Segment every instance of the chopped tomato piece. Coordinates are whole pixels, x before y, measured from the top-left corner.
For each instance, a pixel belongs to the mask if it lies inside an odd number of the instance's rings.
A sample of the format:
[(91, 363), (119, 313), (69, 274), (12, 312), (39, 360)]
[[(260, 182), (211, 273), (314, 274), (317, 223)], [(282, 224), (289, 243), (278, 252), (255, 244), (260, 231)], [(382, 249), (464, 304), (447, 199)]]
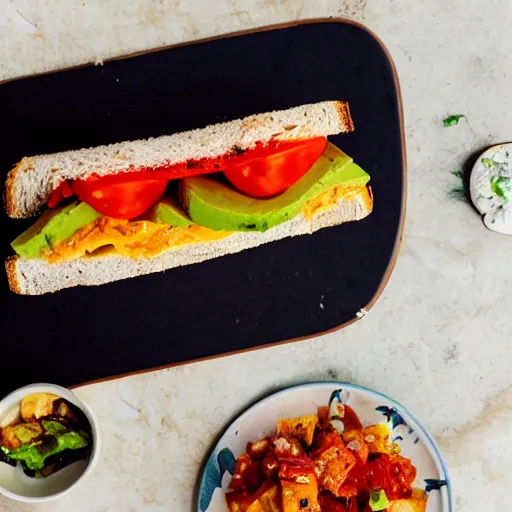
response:
[(344, 416), (343, 420), (344, 426), (345, 431), (358, 430), (362, 430), (362, 425), (356, 413), (352, 407), (345, 405), (344, 408)]
[(244, 483), (241, 475), (237, 473), (235, 473), (232, 477), (229, 487), (233, 490), (245, 490), (245, 485)]
[(326, 147), (328, 141), (323, 137), (318, 137), (307, 141), (284, 143), (273, 151), (265, 155), (256, 154), (253, 158), (243, 158), (230, 160), (224, 171), (227, 178), (235, 187), (249, 196), (261, 198), (274, 196), (284, 191), (301, 178), (311, 167), (322, 154)]
[(273, 453), (269, 452), (265, 454), (262, 460), (263, 472), (265, 476), (269, 476), (274, 474), (278, 472), (279, 466), (279, 461)]
[(146, 211), (157, 201), (162, 197), (167, 186), (167, 181), (158, 181), (154, 180), (140, 181), (128, 181), (121, 183), (106, 185), (103, 184), (101, 179), (91, 179), (87, 180), (75, 180), (72, 185), (73, 192), (77, 195), (79, 199), (85, 202), (101, 214), (119, 219), (132, 219), (142, 214)]
[(226, 496), (227, 505), (230, 512), (247, 512), (255, 501), (253, 497), (246, 491), (241, 491), (237, 490), (237, 491), (227, 493)]
[(357, 488), (352, 486), (343, 485), (338, 489), (337, 495), (341, 498), (346, 498), (346, 499), (358, 496), (359, 492)]
[(321, 429), (326, 429), (330, 428), (329, 419), (328, 417), (329, 407), (325, 406), (319, 406), (317, 409), (317, 414), (319, 419), (318, 423), (318, 427)]
[(263, 468), (261, 460), (252, 459), (247, 453), (245, 453), (237, 459), (235, 467), (235, 474), (232, 478), (236, 480), (233, 488), (241, 489), (247, 488), (251, 491), (255, 491), (260, 486), (264, 480)]
[(411, 494), (411, 485), (416, 475), (416, 470), (412, 465), (410, 460), (397, 455), (390, 456), (386, 454), (382, 454), (371, 460), (365, 465), (357, 465), (350, 473), (344, 483), (343, 488), (355, 487), (360, 491), (365, 491), (375, 489), (381, 489), (385, 491), (388, 499), (396, 499), (409, 497)]
[(263, 473), (263, 468), (261, 460), (254, 460), (243, 473), (242, 478), (245, 484), (250, 491), (255, 491), (263, 482), (265, 477)]
[(321, 457), (324, 452), (333, 447), (339, 447), (344, 448), (344, 443), (339, 433), (335, 431), (331, 431), (322, 434), (324, 435), (318, 437), (318, 446), (315, 450), (310, 453), (310, 457), (315, 460)]
[(401, 497), (408, 497), (410, 494), (410, 489), (416, 477), (416, 469), (412, 464), (411, 460), (396, 454), (390, 456), (392, 471), (396, 482), (400, 485)]

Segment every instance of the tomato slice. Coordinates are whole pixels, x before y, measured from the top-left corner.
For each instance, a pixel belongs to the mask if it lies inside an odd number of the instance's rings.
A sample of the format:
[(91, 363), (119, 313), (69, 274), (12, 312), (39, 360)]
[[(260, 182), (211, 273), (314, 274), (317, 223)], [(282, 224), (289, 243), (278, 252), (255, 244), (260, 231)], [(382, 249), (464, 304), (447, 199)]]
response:
[(252, 197), (261, 198), (274, 196), (284, 191), (296, 182), (306, 173), (325, 150), (327, 143), (327, 139), (323, 137), (319, 137), (300, 142), (282, 143), (273, 151), (266, 154), (256, 154), (251, 158), (243, 158), (230, 160), (224, 170), (226, 177), (237, 189)]
[(62, 200), (71, 197), (73, 193), (70, 183), (67, 181), (63, 181), (55, 190), (51, 192), (48, 201), (48, 208), (54, 208), (60, 204)]
[(91, 180), (75, 180), (72, 184), (72, 189), (79, 199), (85, 202), (101, 214), (119, 219), (132, 219), (142, 214), (146, 211), (157, 201), (162, 197), (167, 186), (167, 181), (151, 180), (139, 181), (127, 181), (123, 183), (103, 184), (101, 179), (93, 179)]
[[(232, 178), (233, 185), (238, 188), (237, 182), (241, 185), (240, 190), (248, 194), (257, 196), (259, 190), (262, 195), (274, 195), (286, 189), (308, 171), (313, 164), (322, 154), (327, 144), (327, 139), (323, 137), (318, 137), (309, 140), (288, 142), (272, 142), (266, 145), (258, 144), (253, 148), (246, 151), (235, 148), (229, 153), (218, 158), (194, 160), (170, 165), (166, 164), (153, 168), (142, 168), (127, 172), (101, 177), (95, 176), (89, 179), (96, 180), (103, 185), (107, 185), (134, 181), (159, 180), (166, 181), (223, 171)], [(254, 190), (254, 194), (250, 193), (249, 189)]]
[[(288, 188), (304, 175), (321, 155), (325, 149), (328, 140), (324, 137), (318, 137), (304, 141), (284, 142), (272, 142), (266, 145), (258, 144), (255, 148), (245, 151), (235, 148), (228, 154), (218, 158), (194, 160), (172, 165), (163, 165), (156, 168), (143, 168), (128, 172), (103, 177), (93, 176), (85, 180), (76, 180), (71, 184), (72, 192), (102, 214), (121, 219), (131, 219), (140, 215), (148, 209), (162, 196), (168, 181), (186, 177), (224, 171), (227, 178), (237, 189), (250, 196), (260, 198), (270, 197), (279, 194)], [(68, 182), (65, 182), (50, 194), (48, 205), (53, 208), (72, 193)]]

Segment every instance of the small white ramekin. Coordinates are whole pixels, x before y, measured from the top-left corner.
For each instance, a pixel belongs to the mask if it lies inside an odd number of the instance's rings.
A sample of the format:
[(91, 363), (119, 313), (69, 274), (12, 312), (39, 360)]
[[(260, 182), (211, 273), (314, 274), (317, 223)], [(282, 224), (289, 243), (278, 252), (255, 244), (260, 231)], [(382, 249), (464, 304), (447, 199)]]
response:
[(0, 424), (8, 418), (19, 405), (22, 398), (29, 394), (45, 392), (57, 395), (71, 402), (83, 411), (90, 423), (92, 429), (93, 447), (89, 460), (78, 461), (45, 478), (32, 478), (25, 475), (20, 465), (13, 467), (0, 461), (0, 493), (7, 497), (21, 502), (36, 503), (56, 499), (70, 492), (78, 483), (83, 481), (92, 471), (99, 459), (101, 450), (101, 438), (96, 417), (86, 403), (68, 389), (57, 385), (45, 383), (35, 383), (15, 390), (0, 401)]

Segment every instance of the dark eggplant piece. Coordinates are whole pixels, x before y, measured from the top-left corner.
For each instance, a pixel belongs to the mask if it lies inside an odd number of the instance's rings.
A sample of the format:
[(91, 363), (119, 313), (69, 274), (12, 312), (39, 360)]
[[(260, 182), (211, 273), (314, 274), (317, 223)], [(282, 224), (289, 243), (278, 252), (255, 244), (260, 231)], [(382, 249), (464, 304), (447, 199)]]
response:
[(0, 451), (0, 462), (6, 463), (13, 467), (14, 467), (17, 465), (17, 461), (9, 459), (7, 455), (1, 450)]
[(54, 419), (62, 422), (66, 422), (76, 430), (82, 430), (86, 432), (90, 435), (92, 435), (92, 429), (88, 419), (84, 412), (78, 407), (67, 400), (62, 398), (60, 398), (54, 402), (54, 407), (52, 415), (46, 418), (41, 419)]
[(69, 450), (69, 449), (51, 456), (46, 459), (44, 468), (39, 472), (42, 477), (46, 477), (79, 460), (86, 459), (90, 456), (92, 449), (92, 445), (89, 445), (81, 449)]

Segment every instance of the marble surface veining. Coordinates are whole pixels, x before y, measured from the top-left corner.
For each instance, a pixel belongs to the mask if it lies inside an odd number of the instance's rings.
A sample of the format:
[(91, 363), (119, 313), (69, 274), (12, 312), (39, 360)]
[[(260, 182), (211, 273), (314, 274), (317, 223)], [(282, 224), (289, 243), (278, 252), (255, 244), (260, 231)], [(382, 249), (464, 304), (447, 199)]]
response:
[[(198, 470), (214, 438), (232, 417), (261, 395), (292, 383), (322, 379), (346, 380), (381, 390), (409, 407), (430, 428), (444, 451), (452, 477), (455, 509), (467, 512), (505, 510), (512, 485), (512, 385), (510, 332), (512, 272), (510, 266), (512, 239), (487, 231), (475, 211), (457, 197), (458, 178), (451, 172), (463, 169), (469, 157), (493, 143), (509, 141), (512, 135), (512, 39), (510, 35), (512, 4), (507, 0), (345, 0), (187, 0), (9, 0), (0, 0), (0, 78), (10, 78), (222, 33), (296, 19), (325, 16), (345, 16), (365, 23), (381, 37), (395, 59), (403, 92), (409, 168), (407, 221), (404, 241), (396, 269), (381, 299), (363, 320), (345, 330), (322, 338), (84, 387), (76, 391), (95, 409), (104, 437), (103, 459), (93, 475), (70, 495), (55, 503), (29, 506), (0, 499), (0, 511), (11, 512), (131, 512), (191, 511)], [(444, 128), (440, 120), (454, 112), (467, 115), (456, 127)]]

